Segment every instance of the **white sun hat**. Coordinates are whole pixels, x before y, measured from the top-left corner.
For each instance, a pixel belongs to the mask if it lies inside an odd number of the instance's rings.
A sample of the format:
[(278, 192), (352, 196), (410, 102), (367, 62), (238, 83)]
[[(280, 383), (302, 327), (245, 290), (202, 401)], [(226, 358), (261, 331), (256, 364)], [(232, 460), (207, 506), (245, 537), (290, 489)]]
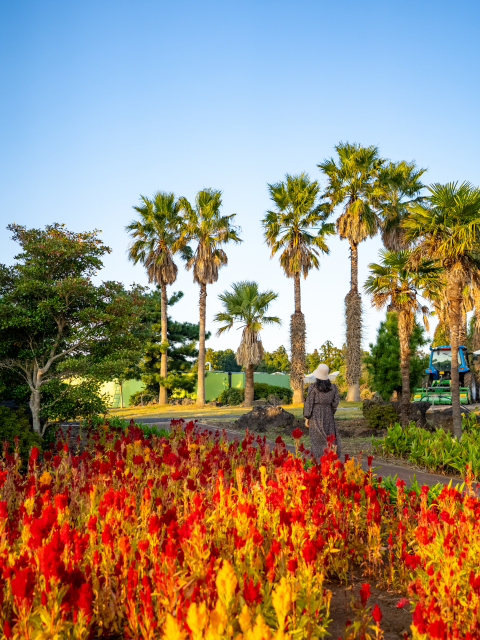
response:
[(336, 378), (339, 373), (338, 371), (331, 373), (329, 373), (329, 367), (325, 364), (320, 364), (312, 373), (304, 377), (304, 383), (314, 383), (317, 379), (324, 380), (328, 379), (332, 382), (334, 382)]

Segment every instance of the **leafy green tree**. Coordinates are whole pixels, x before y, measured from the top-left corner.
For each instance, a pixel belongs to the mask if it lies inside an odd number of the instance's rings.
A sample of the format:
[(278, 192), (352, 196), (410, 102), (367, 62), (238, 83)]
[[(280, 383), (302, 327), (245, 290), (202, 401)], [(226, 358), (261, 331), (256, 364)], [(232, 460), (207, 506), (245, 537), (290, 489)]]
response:
[[(411, 261), (414, 267), (422, 260), (436, 260), (444, 267), (446, 276), (452, 362), (457, 362), (463, 298), (463, 288), (470, 284), (479, 285), (480, 262), (478, 251), (480, 232), (480, 189), (466, 182), (459, 186), (457, 182), (443, 185), (437, 183), (428, 187), (430, 194), (425, 200), (424, 204), (416, 203), (410, 207), (411, 214), (402, 222), (405, 229), (405, 240), (414, 244)], [(457, 367), (452, 367), (451, 380), (453, 423), (454, 435), (460, 438), (462, 431), (459, 390), (459, 373)]]
[(211, 363), (212, 370), (228, 372), (239, 372), (243, 369), (236, 361), (235, 353), (232, 349), (220, 350), (216, 351), (210, 348), (206, 349), (205, 361)]
[(402, 425), (406, 426), (409, 422), (410, 408), (410, 366), (409, 362), (411, 354), (409, 344), (417, 313), (423, 313), (424, 325), (428, 328), (428, 315), (429, 309), (418, 300), (419, 290), (430, 298), (434, 297), (440, 286), (441, 268), (432, 261), (423, 261), (418, 263), (414, 269), (410, 266), (411, 255), (407, 250), (398, 252), (383, 250), (380, 253), (381, 260), (379, 264), (373, 263), (369, 265), (371, 273), (365, 284), (365, 290), (371, 297), (373, 305), (379, 309), (388, 306), (397, 311), (398, 319), (398, 329), (400, 345), (400, 366), (402, 382), (402, 394), (401, 417)]
[(218, 296), (225, 310), (215, 315), (214, 321), (223, 324), (218, 330), (217, 335), (230, 330), (235, 323), (243, 327), (241, 342), (236, 354), (237, 363), (245, 367), (245, 395), (244, 406), (248, 407), (252, 405), (254, 398), (254, 366), (259, 363), (263, 355), (263, 346), (259, 336), (261, 330), (266, 326), (275, 324), (280, 325), (282, 320), (275, 316), (268, 316), (267, 313), (271, 303), (279, 297), (272, 291), (259, 292), (258, 283), (246, 281), (232, 284), (231, 291), (226, 291)]
[[(398, 399), (402, 401), (402, 378), (400, 364), (400, 344), (398, 328), (398, 312), (387, 312), (386, 320), (382, 321), (377, 332), (376, 343), (370, 343), (370, 351), (363, 359), (368, 371), (370, 387), (381, 395), (384, 400), (388, 401), (393, 393), (397, 392)], [(416, 321), (412, 329), (409, 342), (410, 355), (409, 366), (409, 384), (411, 389), (419, 384), (425, 373), (429, 360), (429, 356), (421, 353), (420, 348), (429, 343), (424, 330)]]
[[(193, 362), (198, 355), (197, 345), (199, 336), (199, 325), (186, 322), (173, 321), (167, 313), (167, 340), (168, 374), (166, 379), (161, 374), (161, 367), (164, 342), (162, 336), (161, 324), (162, 312), (162, 297), (161, 290), (158, 286), (155, 290), (147, 294), (144, 313), (141, 318), (141, 322), (146, 328), (148, 332), (148, 337), (145, 342), (142, 358), (140, 358), (136, 379), (141, 379), (146, 385), (145, 394), (157, 395), (161, 384), (169, 390), (182, 390), (193, 392), (195, 385), (195, 381), (192, 369)], [(184, 296), (183, 292), (176, 292), (167, 301), (168, 306), (173, 306)], [(207, 333), (206, 338), (210, 337), (210, 333)]]
[(329, 367), (330, 371), (334, 372), (339, 370), (345, 363), (345, 354), (343, 350), (336, 347), (328, 340), (320, 347), (318, 354), (320, 359), (320, 363), (325, 363)]
[(301, 298), (300, 279), (302, 274), (305, 279), (312, 268), (319, 269), (319, 253), (328, 254), (329, 250), (325, 237), (334, 234), (334, 225), (325, 221), (330, 214), (318, 200), (319, 188), (317, 181), (311, 181), (307, 173), (294, 176), (287, 174), (284, 181), (268, 185), (270, 197), (276, 208), (267, 212), (263, 220), (264, 237), (271, 250), (271, 258), (280, 251), (280, 264), (287, 278), (294, 278), (295, 313), (291, 316), (290, 332), (291, 340), (291, 369), (290, 376), (291, 386), (294, 392), (293, 403), (303, 403), (303, 381), (305, 369), (305, 342), (306, 336), (305, 319), (301, 309)]
[(259, 372), (272, 373), (279, 372), (286, 373), (290, 373), (290, 362), (286, 348), (282, 345), (273, 352), (265, 352), (262, 359), (259, 364), (255, 367), (255, 371)]
[[(33, 419), (33, 429), (42, 436), (49, 423), (40, 424), (41, 409), (48, 409), (42, 402), (42, 393), (48, 385), (74, 377), (88, 375), (92, 367), (104, 356), (121, 359), (126, 351), (132, 351), (139, 343), (132, 331), (138, 320), (143, 304), (143, 287), (133, 287), (128, 291), (118, 282), (104, 282), (99, 285), (93, 284), (92, 279), (102, 266), (101, 256), (111, 251), (97, 238), (97, 231), (80, 233), (69, 232), (60, 224), (49, 225), (44, 229), (29, 229), (12, 223), (8, 227), (22, 251), (15, 258), (17, 262), (10, 268), (3, 266), (0, 270), (0, 369), (13, 371), (27, 383), (30, 394), (29, 403)], [(62, 397), (56, 397), (52, 403), (58, 402)]]
[(228, 260), (223, 247), (230, 242), (238, 243), (242, 242), (238, 235), (240, 229), (232, 224), (236, 214), (221, 216), (220, 211), (222, 203), (221, 191), (210, 189), (205, 189), (197, 193), (195, 207), (190, 204), (186, 198), (180, 198), (179, 203), (183, 215), (182, 219), (180, 239), (173, 246), (173, 251), (185, 249), (190, 242), (196, 243), (195, 251), (187, 263), (187, 269), (193, 268), (194, 282), (200, 285), (199, 312), (200, 310), (199, 327), (198, 373), (196, 406), (205, 406), (205, 327), (207, 284), (212, 284), (218, 280), (218, 272), (221, 267), (227, 264)]
[[(141, 195), (141, 205), (133, 207), (141, 219), (131, 222), (126, 228), (133, 238), (128, 251), (129, 259), (136, 263), (141, 262), (147, 270), (149, 282), (156, 284), (160, 287), (163, 313), (160, 322), (162, 339), (160, 349), (161, 355), (160, 375), (163, 380), (167, 378), (168, 365), (167, 346), (167, 285), (173, 284), (177, 277), (178, 269), (173, 259), (173, 245), (179, 240), (181, 219), (179, 214), (180, 206), (173, 193), (157, 192), (151, 200)], [(168, 395), (166, 387), (160, 385), (159, 404), (166, 404)], [(184, 259), (191, 257), (191, 252), (188, 247), (182, 247), (181, 252)]]
[(358, 244), (377, 233), (380, 222), (375, 210), (379, 203), (383, 190), (379, 184), (379, 172), (385, 161), (379, 157), (379, 149), (375, 146), (364, 147), (358, 144), (340, 143), (335, 147), (338, 157), (337, 161), (333, 158), (327, 159), (318, 165), (327, 178), (327, 186), (324, 196), (329, 200), (332, 210), (339, 205), (343, 209), (336, 222), (337, 231), (342, 239), (347, 239), (350, 246), (351, 277), (350, 290), (345, 299), (347, 352), (346, 367), (346, 381), (348, 386), (347, 401), (360, 401), (359, 381), (361, 370), (361, 352), (362, 320), (361, 297), (358, 290)]

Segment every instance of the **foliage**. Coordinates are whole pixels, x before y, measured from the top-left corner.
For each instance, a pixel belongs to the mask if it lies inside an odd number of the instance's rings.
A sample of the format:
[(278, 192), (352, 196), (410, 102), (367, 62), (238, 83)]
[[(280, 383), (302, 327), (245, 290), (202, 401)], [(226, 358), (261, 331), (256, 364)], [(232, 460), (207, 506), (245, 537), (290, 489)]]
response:
[[(18, 474), (19, 460), (9, 454), (0, 461), (0, 503), (3, 535), (0, 550), (2, 566), (1, 604), (2, 630), (6, 637), (51, 637), (87, 639), (101, 629), (105, 637), (200, 640), (234, 637), (286, 640), (290, 637), (325, 637), (330, 622), (328, 581), (347, 581), (354, 569), (386, 589), (410, 594), (397, 605), (412, 604), (412, 640), (433, 638), (478, 640), (477, 613), (480, 602), (478, 585), (480, 532), (478, 513), (480, 502), (468, 478), (465, 492), (451, 487), (406, 490), (404, 481), (396, 480), (394, 500), (390, 500), (390, 480), (379, 485), (370, 472), (365, 473), (353, 459), (341, 464), (329, 448), (319, 462), (290, 455), (280, 438), (271, 452), (264, 439), (247, 434), (241, 443), (209, 438), (208, 431), (195, 431), (194, 424), (172, 421), (169, 435), (144, 432), (133, 424), (117, 426), (103, 422), (93, 431), (91, 448), (79, 456), (70, 456), (61, 441), (40, 465), (36, 449), (31, 452), (26, 476)], [(369, 582), (363, 582), (351, 627), (365, 634), (373, 616), (375, 636), (380, 639), (381, 610), (369, 607)]]
[(255, 371), (258, 372), (267, 373), (271, 374), (276, 372), (280, 372), (288, 374), (290, 371), (290, 360), (286, 349), (283, 345), (271, 352), (264, 351), (263, 357), (259, 364), (255, 366)]
[(44, 387), (44, 397), (45, 407), (41, 414), (47, 421), (56, 423), (81, 418), (88, 420), (93, 415), (106, 413), (110, 402), (110, 396), (101, 392), (101, 381), (91, 378), (84, 378), (72, 383), (68, 383), (55, 379)]
[(370, 402), (363, 404), (363, 414), (369, 426), (376, 429), (385, 429), (395, 424), (398, 420), (398, 416), (394, 408), (390, 403), (384, 404)]
[(421, 179), (426, 170), (417, 168), (414, 162), (401, 161), (384, 164), (380, 169), (378, 178), (380, 195), (377, 209), (382, 219), (381, 224), (381, 233), (384, 246), (389, 250), (400, 251), (408, 248), (404, 236), (404, 230), (401, 225), (408, 215), (408, 207), (414, 204), (423, 202), (423, 198), (420, 194), (425, 187)]
[(340, 349), (334, 346), (328, 339), (326, 342), (322, 344), (319, 350), (315, 349), (312, 354), (307, 354), (307, 366), (311, 374), (321, 363), (327, 364), (331, 372), (339, 371), (341, 367), (345, 364), (345, 349)]
[(60, 381), (76, 376), (86, 375), (99, 362), (106, 358), (120, 360), (139, 344), (132, 332), (142, 308), (142, 287), (133, 287), (128, 292), (119, 282), (104, 282), (96, 286), (91, 280), (102, 266), (101, 257), (110, 251), (97, 237), (97, 232), (74, 233), (66, 230), (62, 225), (53, 224), (43, 230), (26, 228), (19, 225), (9, 225), (14, 240), (20, 244), (22, 251), (16, 257), (17, 262), (11, 268), (0, 268), (0, 368), (13, 370), (25, 380), (29, 387), (34, 430), (40, 433), (40, 416), (44, 386), (56, 379)]
[(480, 430), (471, 426), (464, 418), (464, 431), (459, 441), (450, 431), (449, 433), (440, 428), (433, 432), (427, 431), (411, 423), (403, 430), (398, 423), (389, 429), (384, 439), (377, 440), (373, 437), (372, 442), (377, 451), (387, 455), (405, 458), (428, 469), (432, 472), (450, 474), (465, 474), (469, 466), (474, 477), (480, 480)]
[(230, 405), (234, 406), (242, 404), (244, 401), (244, 388), (236, 388), (232, 387), (221, 392), (217, 399), (220, 402), (225, 405)]
[(280, 398), (283, 404), (291, 404), (293, 396), (293, 392), (291, 388), (288, 388), (275, 385), (271, 385), (266, 383), (254, 383), (254, 389), (255, 393), (254, 398), (255, 400), (260, 399), (267, 399), (270, 395), (274, 395)]
[(220, 350), (216, 351), (211, 348), (207, 348), (205, 356), (205, 361), (211, 363), (212, 370), (216, 371), (233, 372), (239, 372), (243, 369), (236, 361), (235, 353), (232, 349)]
[[(398, 317), (396, 312), (388, 312), (385, 320), (381, 322), (377, 331), (376, 342), (370, 344), (370, 352), (365, 354), (363, 359), (370, 377), (369, 382), (372, 389), (380, 394), (385, 401), (389, 400), (394, 391), (401, 392), (402, 387), (400, 367), (400, 345), (398, 333)], [(410, 360), (410, 387), (413, 388), (418, 385), (425, 374), (425, 370), (428, 365), (429, 357), (418, 350), (428, 343), (423, 328), (416, 322), (411, 333), (409, 343), (411, 355)]]
[(325, 240), (330, 235), (334, 233), (334, 225), (325, 221), (331, 213), (324, 205), (318, 202), (319, 186), (317, 181), (312, 182), (307, 174), (302, 174), (295, 176), (287, 174), (284, 181), (268, 185), (271, 200), (276, 205), (276, 210), (268, 210), (262, 223), (265, 231), (264, 235), (267, 243), (270, 247), (272, 257), (280, 251), (280, 264), (288, 278), (302, 273), (305, 279), (312, 267), (318, 269), (320, 265), (318, 257), (320, 253), (329, 254), (329, 249)]
[[(269, 384), (256, 382), (254, 385), (254, 400), (267, 399), (270, 395), (274, 395), (280, 398), (283, 404), (291, 404), (293, 395), (292, 389)], [(219, 396), (217, 400), (223, 404), (228, 405), (238, 405), (244, 402), (244, 388), (231, 388), (229, 389), (225, 389)]]
[[(193, 375), (183, 375), (193, 373), (192, 368), (194, 358), (198, 357), (197, 343), (199, 335), (199, 325), (186, 322), (179, 322), (172, 320), (170, 316), (167, 317), (167, 334), (168, 378), (163, 380), (160, 374), (161, 355), (165, 347), (161, 338), (161, 293), (158, 287), (145, 296), (145, 310), (141, 318), (141, 323), (148, 332), (148, 338), (144, 344), (143, 356), (140, 362), (138, 375), (146, 385), (144, 392), (157, 397), (159, 393), (160, 379), (165, 388), (174, 391), (182, 388), (190, 392), (194, 390), (195, 382)], [(184, 294), (176, 291), (168, 300), (168, 306), (172, 306), (182, 299)], [(210, 336), (209, 332), (206, 337)]]
[[(146, 267), (149, 283), (162, 284), (173, 284), (177, 278), (178, 268), (174, 262), (172, 248), (179, 239), (181, 223), (180, 206), (173, 193), (157, 192), (152, 199), (140, 195), (141, 204), (132, 208), (139, 214), (140, 219), (131, 222), (126, 228), (132, 237), (132, 241), (129, 248), (129, 257), (136, 265), (139, 261)], [(182, 258), (187, 259), (192, 257), (188, 247), (182, 247)]]
[(28, 416), (24, 409), (11, 409), (0, 405), (0, 443), (5, 454), (5, 447), (4, 443), (8, 442), (8, 451), (12, 454), (17, 451), (24, 464), (29, 456), (32, 447), (41, 448), (42, 442), (41, 438), (34, 432), (30, 424)]
[(97, 431), (106, 427), (107, 432), (109, 429), (120, 430), (128, 435), (128, 431), (134, 429), (140, 429), (145, 437), (150, 437), (153, 435), (163, 438), (169, 438), (171, 433), (162, 428), (158, 429), (157, 425), (149, 425), (138, 422), (133, 419), (128, 420), (120, 418), (116, 416), (111, 417), (106, 421), (104, 417), (96, 416), (92, 416), (84, 425), (92, 427), (97, 430)]

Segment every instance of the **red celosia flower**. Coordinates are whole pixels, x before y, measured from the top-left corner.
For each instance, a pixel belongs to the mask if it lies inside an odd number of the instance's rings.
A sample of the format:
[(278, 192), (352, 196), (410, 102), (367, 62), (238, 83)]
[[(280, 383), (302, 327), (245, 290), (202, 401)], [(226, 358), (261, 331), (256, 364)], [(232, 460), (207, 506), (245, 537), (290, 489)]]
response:
[(306, 563), (309, 564), (313, 563), (315, 561), (317, 553), (315, 545), (312, 540), (308, 540), (304, 545), (302, 551), (302, 555)]
[(295, 440), (300, 439), (303, 435), (303, 431), (301, 430), (297, 427), (292, 431), (292, 435)]
[(368, 583), (363, 583), (359, 591), (362, 607), (365, 607), (368, 599), (370, 595), (370, 587)]
[(11, 591), (14, 597), (20, 600), (25, 600), (23, 599), (32, 600), (35, 584), (35, 572), (29, 567), (17, 571), (11, 582)]
[(254, 586), (252, 577), (251, 576), (247, 582), (246, 577), (246, 573), (244, 573), (244, 583), (243, 596), (247, 604), (251, 606), (256, 603), (260, 604), (262, 600), (262, 596), (260, 592), (261, 586), (260, 580)]
[(378, 626), (380, 622), (381, 621), (383, 616), (381, 611), (376, 602), (375, 604), (372, 613), (373, 618), (375, 621)]
[(36, 447), (32, 447), (30, 454), (30, 459), (34, 461), (37, 460), (39, 452), (38, 448)]
[(373, 460), (373, 456), (369, 456), (371, 455), (367, 456), (367, 459), (368, 467), (372, 466), (371, 465)]
[(288, 571), (293, 572), (291, 573), (295, 572), (298, 566), (298, 562), (296, 558), (295, 558), (288, 560), (287, 565), (287, 567)]
[(402, 608), (407, 604), (409, 603), (409, 600), (406, 598), (404, 597), (400, 599), (396, 606), (398, 608)]

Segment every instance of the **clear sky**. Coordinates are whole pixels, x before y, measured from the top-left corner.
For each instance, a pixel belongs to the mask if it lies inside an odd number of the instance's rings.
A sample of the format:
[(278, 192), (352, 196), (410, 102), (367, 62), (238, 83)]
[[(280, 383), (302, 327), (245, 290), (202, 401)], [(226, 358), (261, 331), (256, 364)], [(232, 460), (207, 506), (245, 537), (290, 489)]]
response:
[[(223, 189), (224, 213), (236, 213), (244, 243), (228, 249), (229, 265), (222, 270), (218, 283), (208, 288), (207, 323), (213, 331), (212, 315), (220, 309), (216, 296), (234, 281), (251, 278), (281, 294), (270, 310), (282, 318), (283, 327), (264, 331), (264, 346), (270, 350), (288, 342), (289, 317), (293, 310), (293, 281), (286, 279), (264, 243), (260, 222), (269, 204), (266, 183), (281, 180), (285, 173), (307, 172), (321, 180), (316, 164), (333, 153), (333, 147), (340, 140), (379, 145), (382, 155), (393, 160), (415, 160), (420, 167), (428, 167), (427, 182), (470, 181), (479, 185), (480, 7), (478, 0), (437, 1), (260, 0), (224, 1), (97, 0), (68, 1), (26, 0), (0, 3), (0, 215), (3, 228), (10, 222), (39, 227), (57, 221), (76, 231), (101, 228), (103, 241), (113, 248), (100, 277), (147, 284), (144, 272), (126, 261), (128, 238), (124, 230), (141, 193), (148, 196), (157, 190), (173, 191), (192, 200), (203, 186)], [(328, 339), (341, 347), (345, 328), (343, 300), (349, 288), (348, 244), (336, 238), (330, 240), (331, 253), (302, 285), (302, 303), (307, 323), (309, 351)], [(186, 297), (171, 310), (176, 319), (197, 321), (198, 288), (190, 275), (182, 269), (172, 290), (183, 290)], [(366, 280), (368, 263), (376, 260), (380, 242), (375, 238), (359, 246), (360, 283)], [(373, 311), (364, 296), (365, 345), (372, 339), (383, 315)], [(0, 233), (1, 262), (12, 263), (15, 247), (6, 230)], [(238, 332), (206, 343), (215, 348), (238, 347)]]

